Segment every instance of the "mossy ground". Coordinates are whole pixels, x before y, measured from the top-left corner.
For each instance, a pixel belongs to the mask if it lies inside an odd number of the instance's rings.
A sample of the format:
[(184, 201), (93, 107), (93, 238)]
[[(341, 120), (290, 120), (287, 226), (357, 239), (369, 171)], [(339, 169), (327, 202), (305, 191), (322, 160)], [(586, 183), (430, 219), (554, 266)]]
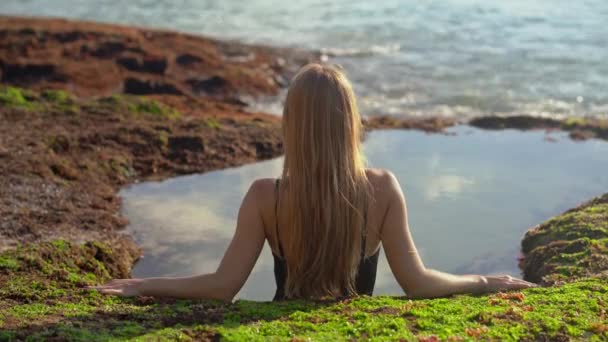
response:
[[(525, 238), (523, 247), (526, 257), (523, 263), (527, 278), (541, 280), (554, 286), (509, 293), (427, 300), (387, 297), (366, 297), (330, 302), (304, 302), (264, 303), (240, 301), (230, 304), (218, 302), (144, 298), (123, 298), (103, 296), (84, 287), (114, 278), (129, 277), (130, 266), (139, 253), (121, 242), (75, 244), (62, 240), (26, 244), (0, 254), (0, 341), (25, 340), (207, 340), (400, 340), (428, 341), (445, 340), (608, 340), (608, 279), (604, 273), (608, 268), (608, 194), (557, 217), (532, 230)], [(167, 168), (166, 174), (176, 174), (179, 166), (200, 165), (188, 172), (200, 171), (211, 165), (225, 167), (225, 160), (201, 159), (207, 152), (228, 151), (223, 157), (251, 148), (251, 159), (278, 154), (279, 148), (259, 143), (277, 123), (273, 121), (255, 121), (233, 122), (212, 117), (184, 118), (175, 110), (152, 99), (123, 95), (93, 100), (82, 100), (62, 91), (50, 90), (39, 93), (14, 87), (2, 87), (0, 91), (0, 109), (8, 108), (7, 119), (27, 121), (27, 132), (32, 131), (31, 119), (56, 123), (59, 128), (43, 126), (38, 131), (42, 147), (30, 154), (47, 156), (53, 177), (60, 176), (66, 183), (83, 181), (91, 192), (91, 179), (103, 180), (106, 174), (118, 178), (110, 184), (126, 184), (136, 173), (152, 175), (155, 169), (175, 160), (176, 167)], [(96, 229), (113, 218), (117, 207), (108, 206), (108, 215), (99, 216), (95, 223), (75, 221), (74, 226), (89, 224), (90, 229)], [(63, 208), (49, 207), (48, 213), (70, 212), (75, 218), (91, 217), (91, 211), (76, 212), (73, 205)], [(238, 134), (240, 139), (247, 130), (266, 133), (251, 135), (251, 142), (241, 142), (241, 148), (235, 148), (235, 140), (226, 134)], [(163, 157), (149, 168), (144, 162), (153, 152)], [(104, 146), (103, 154), (96, 154), (95, 146)], [(23, 140), (21, 150), (28, 146), (38, 146)], [(31, 225), (30, 216), (23, 212), (27, 226)], [(28, 168), (8, 171), (12, 176)], [(113, 198), (104, 191), (99, 194), (104, 199)], [(96, 127), (89, 135), (85, 134), (88, 127)], [(213, 145), (214, 137), (219, 140), (222, 144)]]
[(466, 295), (430, 300), (413, 300), (391, 297), (362, 297), (338, 301), (320, 302), (291, 301), (278, 303), (240, 301), (230, 304), (212, 301), (139, 298), (122, 298), (103, 295), (83, 287), (117, 277), (127, 276), (128, 266), (135, 256), (101, 243), (74, 244), (61, 240), (33, 244), (0, 254), (0, 341), (22, 340), (141, 340), (204, 340), (220, 338), (226, 340), (341, 340), (360, 339), (380, 340), (457, 341), (482, 339), (518, 340), (561, 339), (570, 338), (601, 341), (608, 338), (608, 316), (605, 311), (608, 300), (608, 282), (599, 278), (590, 278), (556, 287), (530, 289), (525, 291), (477, 296)]
[(23, 109), (34, 109), (38, 107), (33, 101), (35, 96), (30, 92), (22, 88), (7, 86), (2, 86), (0, 89), (0, 105), (8, 107), (15, 107)]
[(474, 118), (467, 123), (475, 127), (494, 130), (508, 129), (531, 130), (535, 129), (558, 130), (569, 132), (569, 136), (574, 140), (585, 140), (593, 138), (608, 140), (608, 120), (600, 117), (570, 117), (562, 120), (553, 118), (537, 117), (525, 115), (520, 115), (516, 116), (509, 116), (505, 117), (495, 116), (487, 116)]
[(7, 108), (14, 108), (28, 111), (41, 110), (52, 114), (56, 112), (78, 114), (84, 108), (85, 110), (108, 109), (136, 117), (148, 119), (176, 119), (182, 115), (179, 111), (160, 102), (146, 97), (126, 95), (116, 95), (88, 101), (78, 100), (64, 90), (50, 89), (38, 93), (22, 88), (10, 86), (0, 86), (0, 106)]
[(571, 281), (578, 278), (598, 275), (608, 270), (608, 193), (553, 218), (529, 231), (522, 242), (522, 250), (526, 256), (522, 264), (525, 276), (532, 281), (550, 284), (558, 282)]
[(103, 98), (97, 101), (94, 105), (103, 106), (108, 106), (137, 117), (146, 116), (150, 118), (163, 119), (175, 119), (180, 117), (181, 113), (177, 110), (152, 99), (129, 95), (115, 95)]

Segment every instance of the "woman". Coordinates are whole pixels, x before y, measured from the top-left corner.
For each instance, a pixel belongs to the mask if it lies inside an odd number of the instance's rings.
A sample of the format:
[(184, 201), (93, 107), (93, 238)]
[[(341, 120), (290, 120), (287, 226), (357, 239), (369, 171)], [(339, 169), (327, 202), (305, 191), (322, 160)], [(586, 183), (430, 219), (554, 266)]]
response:
[(287, 95), (283, 116), (283, 129), (285, 157), (281, 179), (258, 179), (251, 185), (241, 205), (235, 234), (216, 272), (188, 277), (168, 278), (120, 279), (95, 288), (103, 293), (125, 296), (143, 295), (232, 300), (246, 281), (267, 240), (274, 255), (277, 290), (275, 300), (294, 298), (314, 299), (362, 294), (372, 295), (374, 286), (379, 250), (382, 245), (394, 276), (409, 297), (436, 297), (459, 293), (475, 293), (528, 288), (536, 285), (508, 276), (456, 275), (434, 271), (425, 267), (415, 247), (408, 225), (405, 199), (398, 181), (390, 171), (365, 168), (361, 147), (362, 126), (351, 85), (339, 70), (330, 66), (313, 64), (303, 67), (293, 80)]

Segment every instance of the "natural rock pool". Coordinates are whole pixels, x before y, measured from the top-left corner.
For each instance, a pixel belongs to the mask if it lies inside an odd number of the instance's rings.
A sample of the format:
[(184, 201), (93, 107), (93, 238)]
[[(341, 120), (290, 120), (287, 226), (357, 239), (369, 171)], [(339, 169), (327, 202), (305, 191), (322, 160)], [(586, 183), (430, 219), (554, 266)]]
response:
[[(574, 142), (561, 133), (505, 131), (491, 132), (465, 127), (457, 127), (449, 130), (453, 135), (435, 135), (403, 130), (377, 131), (370, 133), (364, 145), (369, 166), (393, 170), (402, 185), (408, 205), (410, 228), (426, 266), (444, 271), (459, 273), (504, 273), (519, 275), (517, 260), (521, 239), (527, 229), (608, 189), (608, 143), (594, 140)], [(178, 177), (160, 182), (148, 182), (132, 185), (122, 191), (124, 215), (130, 220), (129, 232), (144, 249), (144, 258), (137, 263), (133, 271), (133, 277), (160, 276), (180, 276), (215, 270), (232, 236), (241, 199), (255, 178), (280, 176), (282, 158), (203, 174)], [(275, 291), (271, 250), (266, 246), (251, 275), (238, 297), (256, 300), (270, 300)], [(381, 257), (374, 294), (402, 295), (402, 291), (395, 281), (385, 259)]]

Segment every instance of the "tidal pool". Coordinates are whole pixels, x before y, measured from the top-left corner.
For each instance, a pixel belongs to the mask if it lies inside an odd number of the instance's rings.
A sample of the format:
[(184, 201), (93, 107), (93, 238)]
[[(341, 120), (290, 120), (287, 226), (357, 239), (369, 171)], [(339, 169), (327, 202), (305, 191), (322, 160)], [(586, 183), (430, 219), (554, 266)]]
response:
[[(600, 141), (572, 142), (564, 134), (552, 133), (549, 140), (544, 132), (520, 132), (511, 130), (491, 132), (464, 127), (448, 130), (455, 135), (428, 135), (424, 133), (400, 130), (376, 131), (369, 134), (364, 147), (369, 166), (392, 170), (399, 180), (406, 196), (412, 234), (427, 267), (455, 273), (504, 273), (519, 276), (517, 261), (521, 239), (527, 229), (581, 202), (608, 191), (608, 143)], [(240, 202), (252, 181), (258, 178), (279, 176), (282, 168), (282, 157), (264, 162), (202, 174), (178, 177), (160, 182), (148, 182), (132, 185), (122, 190), (123, 212), (130, 221), (128, 231), (144, 249), (144, 258), (137, 263), (133, 271), (133, 277), (164, 276), (182, 276), (215, 270), (233, 234)], [(273, 260), (269, 249), (266, 245), (251, 275), (238, 297), (253, 300), (270, 300), (274, 293)], [(385, 258), (381, 256), (374, 294), (403, 295), (402, 291), (394, 279)]]

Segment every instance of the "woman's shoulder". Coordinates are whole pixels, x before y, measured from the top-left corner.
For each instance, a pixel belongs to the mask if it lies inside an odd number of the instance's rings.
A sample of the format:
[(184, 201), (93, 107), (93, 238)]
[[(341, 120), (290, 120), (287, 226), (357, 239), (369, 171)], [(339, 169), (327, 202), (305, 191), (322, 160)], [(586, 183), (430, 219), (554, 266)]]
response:
[[(377, 168), (366, 168), (366, 175), (370, 184), (376, 193), (388, 193), (392, 192), (392, 189), (400, 187), (396, 177), (391, 170)], [(252, 182), (249, 191), (253, 192), (256, 197), (267, 199), (274, 199), (274, 193), (276, 190), (277, 178), (258, 178)]]
[(269, 208), (274, 208), (275, 198), (275, 184), (276, 178), (259, 178), (254, 180), (251, 184), (247, 193), (246, 197), (250, 197), (253, 202), (264, 212), (268, 212)]
[(253, 181), (250, 187), (250, 190), (254, 191), (257, 193), (266, 194), (270, 191), (274, 191), (275, 186), (277, 179), (278, 178), (258, 178)]
[(383, 188), (388, 187), (393, 185), (397, 180), (394, 174), (390, 170), (378, 168), (366, 168), (366, 174), (369, 181), (375, 188)]
[(404, 195), (403, 194), (400, 184), (393, 172), (389, 170), (383, 169), (370, 168), (366, 170), (367, 177), (373, 191), (375, 199), (383, 203), (388, 203), (394, 199)]

